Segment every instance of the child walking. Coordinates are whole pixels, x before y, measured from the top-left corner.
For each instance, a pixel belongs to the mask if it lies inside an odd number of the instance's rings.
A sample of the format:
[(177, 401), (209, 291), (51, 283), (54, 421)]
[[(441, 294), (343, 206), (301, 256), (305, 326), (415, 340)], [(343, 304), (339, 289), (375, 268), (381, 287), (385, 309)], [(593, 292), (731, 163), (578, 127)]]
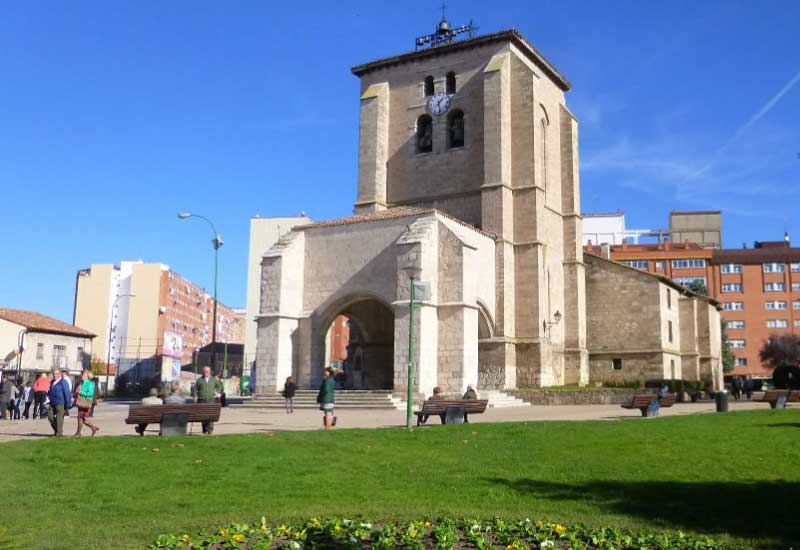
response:
[(285, 400), (286, 413), (289, 414), (294, 412), (293, 407), (293, 399), (297, 390), (297, 386), (291, 376), (288, 376), (285, 382), (283, 393)]

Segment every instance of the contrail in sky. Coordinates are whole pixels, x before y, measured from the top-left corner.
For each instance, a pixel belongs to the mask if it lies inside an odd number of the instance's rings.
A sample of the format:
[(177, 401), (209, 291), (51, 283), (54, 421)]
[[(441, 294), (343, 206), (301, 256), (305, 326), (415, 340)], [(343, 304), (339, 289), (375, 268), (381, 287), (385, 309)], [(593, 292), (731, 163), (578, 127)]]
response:
[(699, 177), (710, 169), (738, 138), (770, 111), (780, 100), (786, 94), (800, 81), (800, 71), (795, 76), (786, 83), (767, 103), (746, 122), (736, 130), (731, 137), (712, 157), (710, 161), (697, 171), (686, 178), (685, 182)]

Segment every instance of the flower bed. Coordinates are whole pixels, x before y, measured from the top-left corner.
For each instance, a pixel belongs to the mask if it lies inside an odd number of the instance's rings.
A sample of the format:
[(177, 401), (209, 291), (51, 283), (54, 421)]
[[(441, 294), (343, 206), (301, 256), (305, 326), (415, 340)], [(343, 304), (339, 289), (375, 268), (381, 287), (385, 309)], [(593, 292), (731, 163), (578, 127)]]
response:
[(314, 548), (319, 549), (331, 548), (387, 550), (396, 548), (414, 550), (486, 549), (509, 550), (563, 549), (712, 550), (727, 548), (724, 543), (707, 537), (687, 535), (683, 533), (634, 532), (615, 528), (587, 528), (580, 525), (567, 526), (541, 521), (522, 520), (513, 522), (500, 519), (489, 521), (440, 519), (434, 522), (426, 520), (403, 523), (386, 523), (376, 524), (345, 519), (311, 520), (304, 523), (269, 525), (263, 517), (260, 523), (249, 525), (234, 524), (214, 531), (195, 534), (163, 534), (147, 549), (152, 550), (225, 550), (234, 549), (253, 550)]

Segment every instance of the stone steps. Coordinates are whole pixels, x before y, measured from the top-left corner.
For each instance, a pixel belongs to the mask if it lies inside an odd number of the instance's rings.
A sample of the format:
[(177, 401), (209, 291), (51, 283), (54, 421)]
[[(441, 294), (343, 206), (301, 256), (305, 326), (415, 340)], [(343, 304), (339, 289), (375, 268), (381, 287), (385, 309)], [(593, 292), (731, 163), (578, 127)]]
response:
[[(335, 405), (337, 409), (397, 410), (397, 404), (390, 391), (366, 390), (337, 390), (335, 396)], [(285, 398), (278, 392), (271, 394), (256, 395), (249, 402), (236, 406), (243, 408), (278, 409), (285, 409)], [(298, 390), (293, 400), (293, 409), (318, 409), (320, 405), (316, 402), (317, 390)]]

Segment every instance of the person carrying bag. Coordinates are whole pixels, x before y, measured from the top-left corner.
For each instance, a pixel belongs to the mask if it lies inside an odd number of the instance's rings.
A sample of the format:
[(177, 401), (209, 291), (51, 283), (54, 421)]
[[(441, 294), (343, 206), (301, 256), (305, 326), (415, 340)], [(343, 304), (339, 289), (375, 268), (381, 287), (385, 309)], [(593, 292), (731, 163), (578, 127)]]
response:
[(93, 403), (96, 387), (94, 382), (92, 373), (87, 370), (82, 370), (82, 382), (76, 400), (76, 405), (78, 409), (78, 423), (75, 437), (80, 437), (82, 429), (84, 425), (88, 426), (92, 431), (93, 437), (100, 428), (88, 421)]

